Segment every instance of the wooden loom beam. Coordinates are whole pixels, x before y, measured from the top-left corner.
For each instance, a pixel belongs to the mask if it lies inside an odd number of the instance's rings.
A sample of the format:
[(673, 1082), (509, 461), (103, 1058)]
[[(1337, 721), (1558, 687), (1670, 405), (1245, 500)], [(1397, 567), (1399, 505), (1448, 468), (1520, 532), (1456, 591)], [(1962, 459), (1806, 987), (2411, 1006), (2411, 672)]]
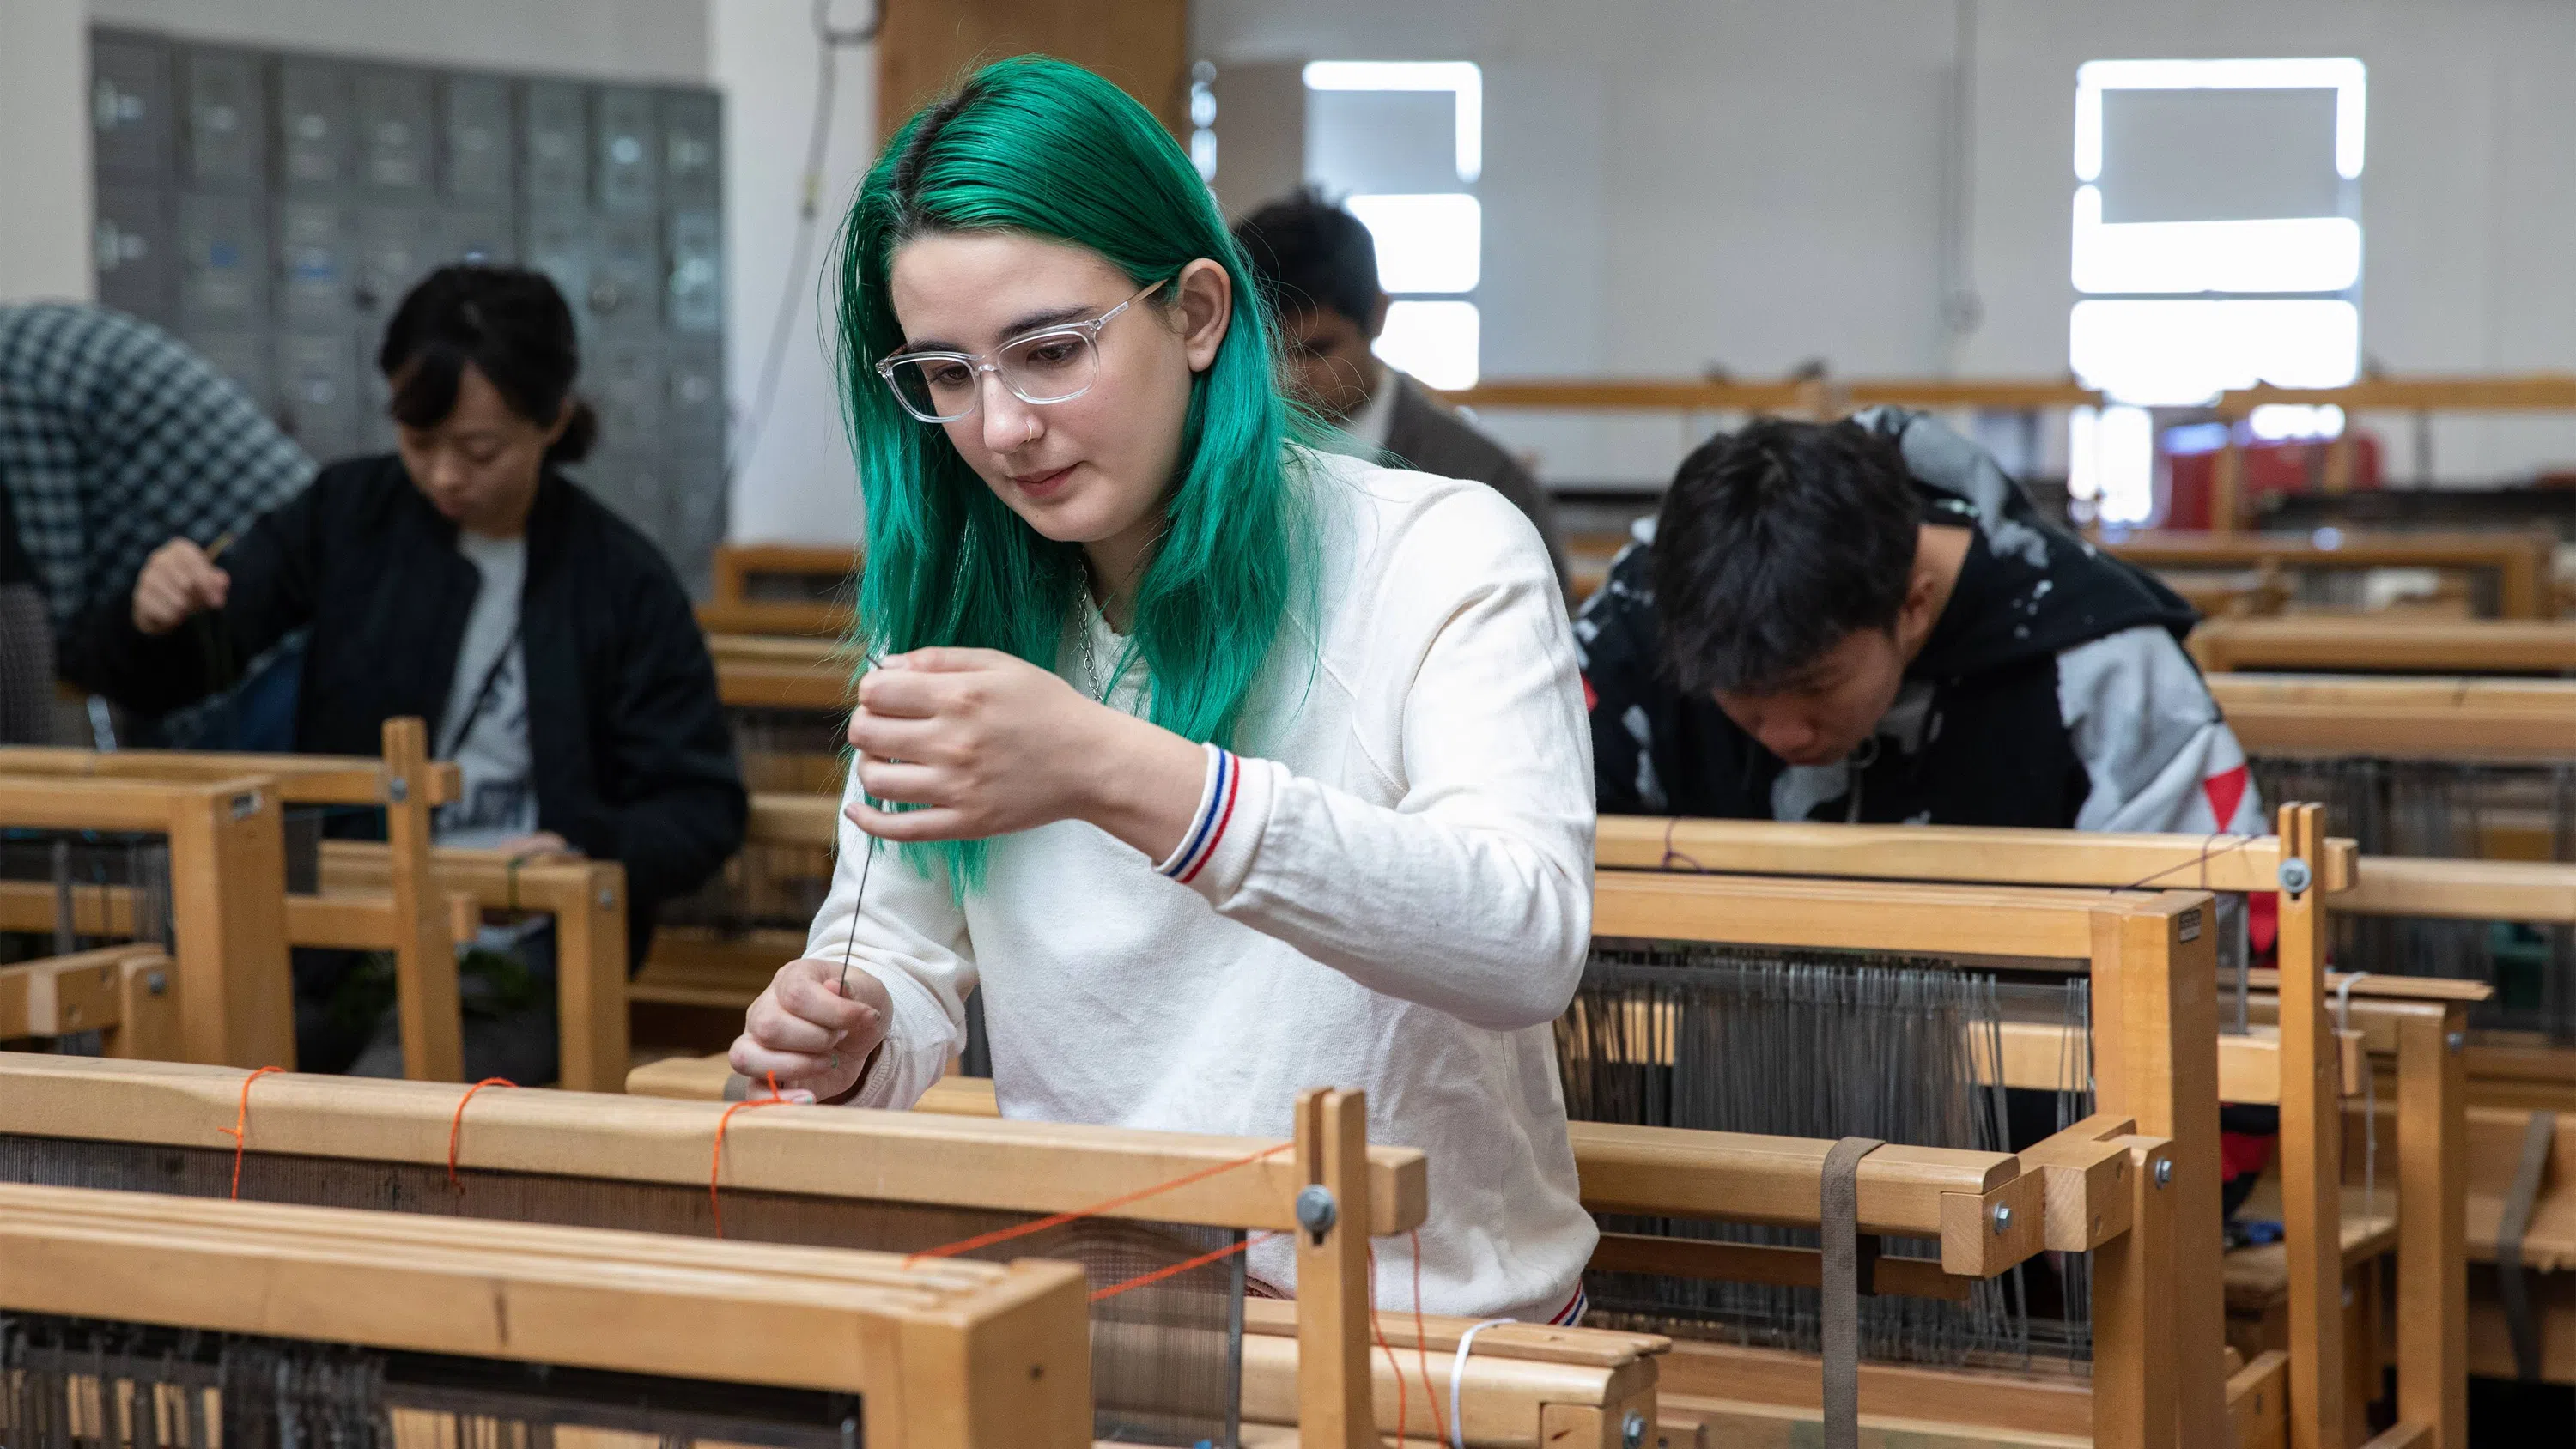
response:
[(2548, 763), (2567, 759), (2576, 730), (2576, 681), (2459, 677), (2230, 674), (2213, 672), (2205, 680), (2248, 753), (2270, 757), (2367, 756), (2509, 763)]
[[(2218, 891), (2274, 891), (2284, 852), (2277, 837), (2070, 832), (2065, 830), (1925, 825), (1874, 827), (1786, 822), (1604, 815), (1596, 825), (1596, 866), (1606, 869), (1668, 870), (1862, 879), (2004, 883), (2019, 886), (2117, 886), (2135, 889), (2184, 888)], [(2359, 849), (2350, 839), (2325, 840), (2310, 863), (2329, 895), (2346, 889), (2353, 879)]]
[[(855, 1109), (772, 1110), (737, 1116), (725, 1137), (723, 1182), (746, 1190), (917, 1202), (1038, 1214), (1080, 1208), (1280, 1145), (1260, 1140)], [(459, 1143), (461, 1167), (707, 1187), (710, 1145), (724, 1104), (564, 1091), (479, 1094)], [(182, 1064), (0, 1053), (0, 1132), (227, 1149), (243, 1090), (241, 1071)], [(456, 1085), (288, 1074), (264, 1077), (253, 1086), (254, 1152), (444, 1166), (460, 1090)], [(1289, 1152), (1278, 1153), (1158, 1195), (1118, 1215), (1274, 1232), (1295, 1227), (1291, 1204), (1303, 1181)], [(1423, 1157), (1412, 1148), (1370, 1147), (1364, 1195), (1369, 1236), (1404, 1232), (1424, 1221), (1426, 1206)]]
[(871, 1432), (900, 1449), (1088, 1449), (1091, 1400), (1084, 1275), (1071, 1263), (914, 1262), (901, 1255), (675, 1239), (561, 1226), (495, 1226), (425, 1215), (169, 1198), (154, 1194), (0, 1184), (0, 1308), (431, 1353), (861, 1394)]

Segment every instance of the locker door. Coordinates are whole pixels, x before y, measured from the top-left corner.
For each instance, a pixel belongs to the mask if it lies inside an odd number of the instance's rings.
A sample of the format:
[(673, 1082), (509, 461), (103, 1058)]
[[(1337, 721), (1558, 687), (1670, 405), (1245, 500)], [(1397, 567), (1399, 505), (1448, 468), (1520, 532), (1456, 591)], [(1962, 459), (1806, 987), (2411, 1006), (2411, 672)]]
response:
[(170, 47), (155, 38), (101, 30), (92, 34), (91, 116), (94, 166), (100, 177), (149, 182), (163, 181), (172, 169), (174, 106)]
[(600, 206), (616, 211), (646, 211), (656, 206), (658, 194), (658, 131), (654, 93), (634, 88), (610, 87), (597, 92), (595, 172)]
[(358, 72), (353, 89), (360, 180), (374, 190), (406, 194), (424, 194), (433, 187), (434, 128), (431, 78), (426, 73), (372, 68)]
[(505, 209), (486, 210), (442, 210), (437, 219), (438, 259), (443, 262), (510, 263), (520, 255), (512, 215)]
[(174, 316), (174, 246), (168, 195), (157, 187), (100, 183), (97, 189), (93, 261), (100, 304), (157, 323), (168, 324)]
[(506, 203), (511, 194), (512, 162), (512, 110), (509, 83), (489, 76), (451, 76), (443, 86), (441, 125), (444, 140), (445, 190), (450, 197), (494, 204)]
[(192, 47), (179, 56), (179, 74), (184, 106), (181, 127), (181, 168), (190, 185), (203, 189), (256, 190), (266, 185), (267, 66), (260, 58), (237, 51)]
[(588, 195), (589, 127), (586, 88), (567, 82), (530, 82), (522, 88), (522, 151), (519, 168), (523, 191), (532, 204), (567, 207), (582, 203)]
[(278, 65), (278, 127), (282, 185), (297, 190), (335, 189), (351, 181), (353, 145), (350, 84), (347, 70), (335, 64), (290, 59)]
[(180, 197), (177, 214), (179, 250), (179, 316), (186, 326), (249, 329), (263, 325), (267, 311), (268, 234), (260, 203), (251, 197), (192, 193)]
[(721, 114), (719, 98), (710, 91), (664, 91), (660, 97), (660, 117), (663, 140), (662, 195), (666, 206), (713, 208), (721, 203)]
[(590, 218), (585, 210), (535, 210), (525, 217), (520, 255), (523, 264), (548, 276), (562, 293), (585, 340), (592, 332), (587, 298), (590, 285)]
[(662, 280), (658, 228), (653, 215), (598, 217), (594, 225), (587, 299), (591, 322), (605, 334), (651, 334), (659, 329), (659, 296)]
[(721, 458), (726, 432), (728, 406), (724, 388), (723, 348), (719, 342), (691, 340), (672, 347), (668, 353), (666, 390), (663, 408), (664, 435), (672, 449), (712, 450)]
[(654, 342), (607, 342), (589, 351), (587, 388), (599, 413), (601, 449), (626, 457), (649, 457), (660, 452), (663, 443), (662, 414), (665, 399), (667, 367), (661, 346)]
[(185, 341), (220, 373), (242, 390), (264, 414), (274, 417), (277, 411), (271, 363), (264, 334), (252, 331), (191, 331)]
[(715, 211), (707, 210), (674, 212), (668, 220), (668, 268), (666, 290), (667, 321), (673, 330), (693, 334), (720, 333), (723, 323), (723, 282), (721, 266), (721, 216)]
[(344, 328), (353, 309), (357, 272), (351, 223), (346, 208), (332, 201), (289, 199), (278, 203), (278, 259), (280, 314), (290, 326), (335, 329)]
[(368, 206), (358, 209), (356, 224), (356, 279), (353, 295), (362, 333), (381, 328), (410, 290), (443, 260), (435, 217), (425, 209), (393, 206)]
[(328, 462), (357, 450), (357, 405), (352, 351), (345, 332), (298, 331), (287, 332), (279, 341), (277, 373), (282, 425), (317, 461)]

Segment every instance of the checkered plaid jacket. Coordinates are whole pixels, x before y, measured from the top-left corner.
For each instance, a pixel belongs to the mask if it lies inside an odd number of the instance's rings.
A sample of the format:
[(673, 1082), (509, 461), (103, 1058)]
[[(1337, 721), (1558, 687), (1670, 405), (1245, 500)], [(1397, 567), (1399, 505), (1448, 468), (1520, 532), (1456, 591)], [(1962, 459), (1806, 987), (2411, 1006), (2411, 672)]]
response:
[(315, 464), (205, 359), (156, 327), (102, 308), (52, 303), (0, 307), (0, 474), (58, 638), (85, 608), (128, 590), (150, 551), (176, 535), (208, 544), (224, 533), (238, 531), (305, 488)]

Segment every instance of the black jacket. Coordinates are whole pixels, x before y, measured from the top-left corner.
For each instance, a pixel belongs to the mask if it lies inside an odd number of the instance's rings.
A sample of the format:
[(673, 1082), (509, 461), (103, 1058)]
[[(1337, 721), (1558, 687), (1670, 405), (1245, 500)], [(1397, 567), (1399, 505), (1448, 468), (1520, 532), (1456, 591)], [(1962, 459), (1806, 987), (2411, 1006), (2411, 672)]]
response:
[[(571, 482), (549, 471), (529, 515), (521, 632), (528, 680), (529, 732), (539, 823), (591, 857), (621, 861), (627, 872), (632, 953), (641, 961), (659, 903), (705, 882), (743, 843), (748, 805), (702, 633), (670, 565), (644, 537)], [(164, 713), (232, 684), (228, 675), (294, 629), (310, 625), (295, 727), (296, 749), (315, 753), (377, 755), (383, 720), (407, 715), (440, 722), (481, 572), (456, 549), (457, 527), (427, 503), (395, 455), (346, 460), (323, 471), (307, 490), (254, 525), (218, 561), (231, 577), (227, 607), (154, 639), (133, 628), (129, 587), (80, 621), (66, 672), (80, 684), (138, 712)]]
[(1612, 814), (2197, 831), (2234, 827), (2253, 799), (2240, 751), (2179, 644), (2197, 618), (2162, 582), (2040, 518), (2027, 496), (1983, 451), (1924, 415), (1878, 408), (1857, 420), (1898, 442), (1930, 522), (1971, 527), (1970, 547), (1952, 594), (1884, 720), (1851, 758), (1826, 766), (1790, 767), (1733, 723), (1708, 696), (1684, 696), (1671, 685), (1655, 613), (1650, 542), (1631, 543), (1574, 623), (1592, 717), (1599, 810)]

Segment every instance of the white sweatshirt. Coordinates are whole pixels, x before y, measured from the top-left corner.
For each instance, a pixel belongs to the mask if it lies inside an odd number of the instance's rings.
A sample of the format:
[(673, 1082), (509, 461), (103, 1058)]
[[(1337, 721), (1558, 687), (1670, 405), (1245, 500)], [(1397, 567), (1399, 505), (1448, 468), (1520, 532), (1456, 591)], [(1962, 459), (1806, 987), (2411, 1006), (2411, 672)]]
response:
[[(838, 962), (855, 935), (855, 961), (883, 981), (894, 1004), (885, 1045), (854, 1105), (909, 1107), (963, 1041), (963, 996), (980, 984), (1003, 1115), (1203, 1133), (1289, 1137), (1295, 1096), (1310, 1085), (1365, 1089), (1372, 1143), (1416, 1146), (1428, 1153), (1429, 1218), (1422, 1232), (1421, 1306), (1432, 1313), (1548, 1319), (1568, 1305), (1597, 1234), (1579, 1199), (1551, 1033), (1578, 982), (1590, 939), (1593, 807), (1589, 737), (1567, 619), (1541, 537), (1514, 507), (1486, 486), (1303, 452), (1324, 532), (1320, 647), (1293, 621), (1247, 706), (1239, 757), (1212, 751), (1205, 833), (1158, 864), (1088, 823), (1065, 821), (994, 841), (986, 887), (963, 903), (882, 846), (853, 913), (864, 837), (844, 819), (835, 884), (809, 934), (808, 955)], [(1081, 609), (1056, 671), (1083, 689), (1087, 646), (1104, 676), (1125, 642)], [(1377, 1244), (1379, 1304), (1411, 1308), (1411, 1253), (1397, 1238)], [(1293, 1244), (1278, 1237), (1252, 1247), (1250, 1273), (1283, 1289), (1293, 1286)], [(1140, 714), (1141, 666), (1111, 688), (1112, 703)]]

